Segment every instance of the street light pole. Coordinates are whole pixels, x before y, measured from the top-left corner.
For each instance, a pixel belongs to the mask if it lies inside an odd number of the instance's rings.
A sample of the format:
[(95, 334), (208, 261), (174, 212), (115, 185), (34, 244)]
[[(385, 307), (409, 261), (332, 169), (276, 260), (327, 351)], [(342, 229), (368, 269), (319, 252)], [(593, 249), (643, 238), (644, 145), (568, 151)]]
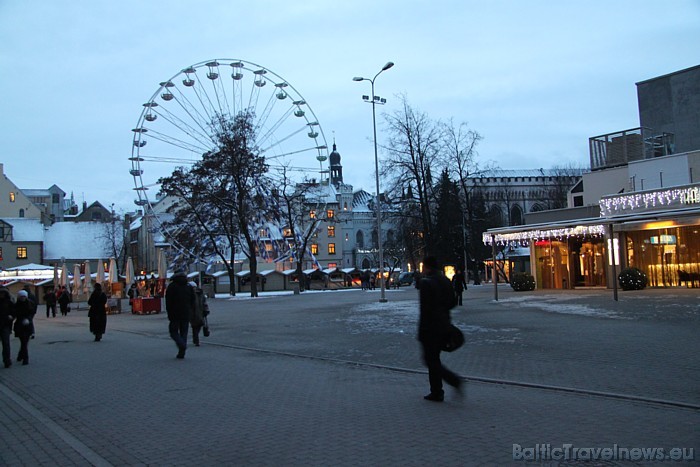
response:
[(381, 205), (379, 177), (378, 162), (378, 153), (376, 123), (376, 113), (375, 108), (377, 104), (384, 104), (387, 100), (375, 95), (374, 87), (376, 78), (383, 72), (394, 66), (394, 62), (387, 62), (377, 74), (372, 79), (360, 77), (354, 77), (352, 81), (369, 81), (371, 84), (371, 97), (363, 96), (364, 100), (372, 104), (373, 129), (374, 141), (375, 172), (376, 192), (376, 211), (379, 257), (380, 281), (380, 302), (386, 302), (385, 289), (386, 291), (384, 276), (383, 252), (381, 228)]

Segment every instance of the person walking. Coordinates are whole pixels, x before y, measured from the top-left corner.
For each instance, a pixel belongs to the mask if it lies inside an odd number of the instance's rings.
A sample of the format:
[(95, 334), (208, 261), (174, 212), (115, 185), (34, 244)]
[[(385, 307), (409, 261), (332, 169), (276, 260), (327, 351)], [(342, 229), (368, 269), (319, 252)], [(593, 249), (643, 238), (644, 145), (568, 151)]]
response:
[[(195, 295), (194, 304), (190, 321), (192, 329), (192, 334), (193, 344), (196, 346), (200, 346), (199, 334), (201, 329), (206, 325), (206, 318), (209, 314), (209, 310), (205, 295), (202, 289), (193, 281), (189, 283), (193, 290)], [(207, 334), (205, 331), (205, 337)]]
[(459, 391), (461, 387), (461, 378), (441, 364), (440, 354), (451, 322), (450, 311), (455, 305), (455, 295), (451, 284), (441, 271), (437, 259), (431, 256), (426, 256), (423, 261), (424, 276), (417, 285), (419, 289), (420, 305), (420, 313), (418, 329), (418, 339), (422, 345), (424, 362), (428, 369), (429, 377), (430, 393), (423, 398), (429, 401), (440, 402), (444, 401), (443, 380)]
[(67, 289), (66, 286), (62, 286), (60, 295), (58, 298), (58, 302), (60, 307), (61, 315), (66, 317), (69, 311), (69, 306), (71, 299), (70, 293)]
[(185, 271), (177, 271), (173, 276), (171, 283), (167, 287), (165, 295), (165, 302), (169, 323), (169, 332), (171, 337), (178, 347), (178, 353), (175, 358), (184, 359), (187, 346), (187, 335), (190, 324), (190, 318), (195, 304), (195, 291), (188, 285)]
[(463, 291), (467, 289), (467, 286), (464, 273), (458, 268), (452, 279), (452, 283), (456, 299), (456, 306), (463, 306), (463, 301), (462, 294), (463, 296)]
[(132, 283), (127, 293), (129, 299), (129, 303), (131, 308), (132, 314), (134, 311), (134, 300), (139, 297), (139, 291), (136, 282)]
[(35, 304), (29, 300), (27, 290), (20, 290), (15, 305), (15, 313), (14, 332), (16, 337), (20, 339), (20, 350), (16, 361), (22, 361), (23, 366), (29, 364), (28, 347), (28, 343), (34, 332), (33, 320), (36, 310)]
[(12, 332), (12, 326), (14, 319), (14, 304), (8, 289), (5, 287), (0, 287), (0, 336), (2, 344), (2, 358), (5, 368), (9, 368), (12, 364), (11, 355), (10, 337)]
[(107, 298), (106, 294), (102, 291), (102, 287), (100, 283), (96, 283), (94, 287), (93, 291), (88, 300), (89, 309), (88, 313), (89, 321), (89, 328), (91, 333), (95, 336), (94, 341), (99, 342), (106, 331), (106, 327), (107, 315), (106, 310)]
[(44, 294), (43, 298), (45, 302), (46, 306), (46, 317), (49, 318), (50, 314), (55, 318), (56, 316), (56, 308), (57, 300), (55, 292), (53, 288), (49, 290)]

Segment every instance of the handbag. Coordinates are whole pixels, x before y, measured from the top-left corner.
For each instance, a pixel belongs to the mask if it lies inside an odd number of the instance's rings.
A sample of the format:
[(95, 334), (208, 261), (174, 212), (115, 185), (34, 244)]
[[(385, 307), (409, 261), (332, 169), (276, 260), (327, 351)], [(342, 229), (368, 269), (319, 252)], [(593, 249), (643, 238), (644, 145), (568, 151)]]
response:
[(210, 335), (210, 330), (208, 325), (208, 321), (206, 317), (204, 317), (203, 322), (204, 320), (203, 333), (204, 337), (209, 337)]
[(443, 343), (442, 349), (443, 351), (452, 352), (456, 350), (461, 347), (464, 343), (464, 336), (461, 330), (451, 323), (448, 328), (445, 340)]

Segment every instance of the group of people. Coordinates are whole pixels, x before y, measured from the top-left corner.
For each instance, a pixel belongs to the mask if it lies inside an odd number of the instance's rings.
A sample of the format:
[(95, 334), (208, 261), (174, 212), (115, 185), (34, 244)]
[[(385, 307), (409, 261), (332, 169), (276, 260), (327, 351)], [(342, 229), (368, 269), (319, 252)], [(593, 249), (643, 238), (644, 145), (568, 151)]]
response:
[[(184, 358), (187, 346), (188, 327), (192, 326), (192, 339), (195, 346), (200, 346), (200, 331), (207, 337), (209, 332), (207, 317), (209, 309), (204, 292), (195, 282), (188, 282), (185, 272), (177, 272), (166, 292), (166, 306), (169, 322), (169, 333), (178, 346), (177, 358)], [(28, 286), (18, 292), (14, 299), (9, 290), (3, 286), (0, 290), (0, 334), (2, 345), (2, 358), (5, 369), (12, 365), (10, 339), (13, 332), (20, 341), (20, 348), (16, 361), (25, 365), (29, 364), (28, 344), (30, 339), (34, 337), (34, 317), (37, 311), (38, 302)], [(94, 341), (99, 342), (106, 331), (107, 317), (107, 296), (100, 283), (96, 283), (88, 301), (89, 330), (94, 336)], [(56, 304), (58, 303), (64, 316), (68, 314), (68, 305), (71, 301), (69, 291), (64, 287), (55, 292), (51, 290), (44, 295), (47, 318), (56, 316)]]
[(169, 322), (169, 334), (178, 347), (177, 359), (184, 359), (187, 347), (188, 328), (192, 326), (192, 339), (195, 346), (200, 346), (199, 332), (204, 329), (204, 336), (209, 336), (209, 331), (207, 317), (210, 313), (204, 292), (195, 282), (188, 282), (186, 272), (177, 270), (165, 292), (165, 304)]
[(21, 362), (25, 365), (29, 364), (28, 346), (28, 342), (34, 335), (34, 327), (33, 320), (37, 307), (36, 297), (27, 288), (20, 290), (17, 294), (16, 300), (13, 299), (9, 291), (6, 287), (0, 287), (0, 334), (2, 342), (2, 356), (4, 367), (8, 368), (12, 365), (11, 354), (10, 339), (12, 331), (20, 341), (20, 348), (17, 358), (17, 362)]
[(376, 283), (377, 279), (375, 274), (374, 274), (369, 271), (363, 271), (360, 276), (361, 286), (362, 290), (374, 290), (376, 287)]
[(49, 318), (51, 314), (55, 319), (56, 315), (56, 305), (59, 305), (61, 316), (67, 316), (70, 310), (70, 304), (72, 300), (70, 292), (65, 285), (60, 287), (56, 290), (50, 288), (44, 295), (44, 301), (46, 305), (46, 317)]

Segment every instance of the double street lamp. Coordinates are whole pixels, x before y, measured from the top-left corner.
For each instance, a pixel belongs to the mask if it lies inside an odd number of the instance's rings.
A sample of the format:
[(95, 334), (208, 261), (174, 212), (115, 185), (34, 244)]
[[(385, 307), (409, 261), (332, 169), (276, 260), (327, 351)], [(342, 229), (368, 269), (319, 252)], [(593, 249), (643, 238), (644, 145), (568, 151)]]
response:
[(363, 96), (364, 101), (372, 104), (373, 131), (374, 137), (375, 172), (376, 190), (376, 211), (377, 233), (379, 254), (380, 276), (380, 302), (386, 302), (385, 289), (383, 252), (381, 228), (381, 205), (379, 180), (378, 159), (377, 137), (376, 128), (376, 116), (375, 107), (377, 104), (382, 105), (386, 103), (386, 99), (376, 96), (374, 90), (375, 79), (383, 72), (394, 66), (394, 62), (387, 62), (377, 74), (372, 78), (354, 77), (352, 81), (369, 81), (371, 84), (371, 96)]

